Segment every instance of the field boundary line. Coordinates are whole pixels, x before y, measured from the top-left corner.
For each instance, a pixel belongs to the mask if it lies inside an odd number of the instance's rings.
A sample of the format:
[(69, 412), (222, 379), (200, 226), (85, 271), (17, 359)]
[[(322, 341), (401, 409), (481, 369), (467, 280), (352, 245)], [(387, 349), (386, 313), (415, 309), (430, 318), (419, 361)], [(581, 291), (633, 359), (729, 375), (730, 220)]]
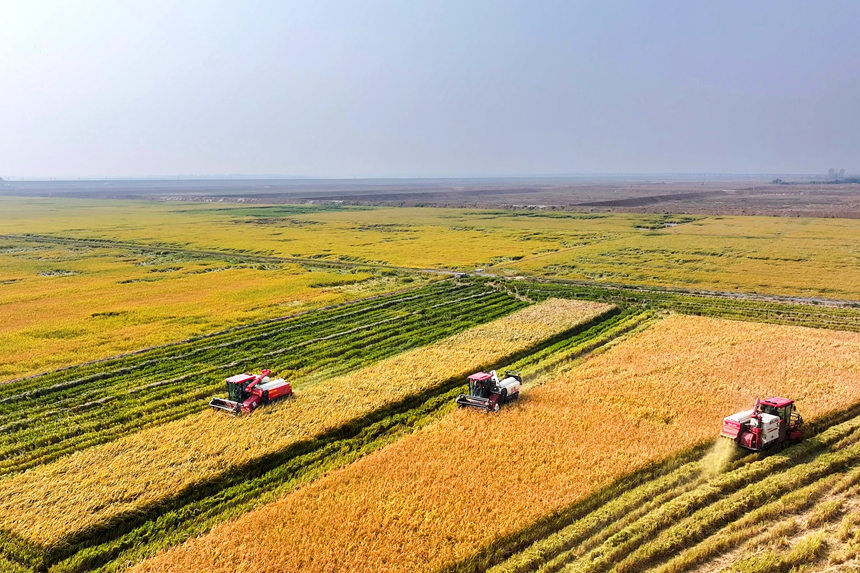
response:
[(499, 275), (482, 272), (471, 273), (478, 277), (515, 282), (527, 282), (576, 286), (587, 288), (603, 288), (608, 290), (641, 292), (658, 294), (691, 296), (700, 298), (729, 299), (748, 301), (768, 302), (816, 307), (820, 306), (860, 310), (860, 300), (842, 299), (835, 299), (823, 297), (811, 297), (755, 293), (736, 291), (714, 291), (703, 289), (687, 289), (675, 287), (667, 287), (643, 285), (633, 285), (593, 281), (581, 281), (570, 279), (525, 275), (514, 277), (507, 275)]

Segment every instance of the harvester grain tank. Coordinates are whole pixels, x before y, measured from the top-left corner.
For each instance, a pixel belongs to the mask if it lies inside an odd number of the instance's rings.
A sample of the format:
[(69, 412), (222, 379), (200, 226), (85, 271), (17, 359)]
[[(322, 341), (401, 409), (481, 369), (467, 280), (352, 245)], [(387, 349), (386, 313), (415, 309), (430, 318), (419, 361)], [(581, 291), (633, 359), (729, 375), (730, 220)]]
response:
[(262, 370), (261, 374), (255, 375), (245, 373), (232, 376), (225, 380), (228, 396), (227, 400), (215, 397), (210, 400), (209, 405), (214, 408), (224, 410), (235, 416), (241, 413), (250, 413), (260, 406), (292, 395), (291, 385), (282, 378), (273, 380), (269, 378), (270, 370)]
[(499, 378), (495, 370), (489, 373), (479, 372), (473, 374), (468, 377), (469, 389), (469, 394), (460, 394), (455, 401), (460, 407), (471, 407), (497, 413), (501, 406), (519, 397), (519, 393), (522, 383), (522, 378), (520, 372), (505, 371), (504, 378)]
[(758, 452), (769, 448), (777, 444), (789, 441), (799, 441), (802, 437), (802, 429), (803, 419), (797, 411), (793, 400), (777, 397), (772, 397), (762, 401), (757, 398), (753, 409), (734, 414), (724, 419), (720, 436), (733, 440), (741, 447), (751, 451)]

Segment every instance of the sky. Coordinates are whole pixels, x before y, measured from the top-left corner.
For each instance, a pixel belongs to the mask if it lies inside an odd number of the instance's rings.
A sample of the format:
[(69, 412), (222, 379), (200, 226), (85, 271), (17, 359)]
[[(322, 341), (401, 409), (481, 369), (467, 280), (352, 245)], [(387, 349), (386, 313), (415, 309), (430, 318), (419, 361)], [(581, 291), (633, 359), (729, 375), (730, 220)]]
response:
[(562, 1), (286, 1), (149, 0), (145, 2), (0, 0), (0, 177), (129, 177), (232, 174), (275, 174), (326, 177), (416, 177), (558, 175), (605, 173), (825, 173), (829, 167), (860, 173), (860, 1)]

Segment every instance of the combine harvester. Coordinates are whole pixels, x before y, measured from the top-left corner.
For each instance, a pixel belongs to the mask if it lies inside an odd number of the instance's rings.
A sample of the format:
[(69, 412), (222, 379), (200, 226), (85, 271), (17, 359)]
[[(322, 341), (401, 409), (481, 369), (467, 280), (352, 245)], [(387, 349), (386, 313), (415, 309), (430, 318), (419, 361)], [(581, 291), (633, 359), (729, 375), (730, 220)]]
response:
[(479, 372), (468, 376), (469, 388), (469, 394), (460, 394), (455, 401), (461, 407), (472, 407), (490, 412), (498, 412), (501, 406), (519, 397), (519, 393), (522, 383), (522, 377), (519, 372), (505, 371), (504, 378), (500, 379), (494, 370), (489, 373)]
[(786, 441), (799, 441), (802, 437), (802, 429), (803, 419), (797, 411), (793, 400), (777, 397), (771, 397), (761, 402), (757, 397), (753, 410), (739, 412), (724, 419), (721, 436), (735, 441), (740, 447), (755, 452), (759, 452)]
[(265, 369), (258, 376), (244, 373), (232, 376), (225, 380), (227, 388), (228, 399), (213, 397), (208, 404), (214, 408), (224, 410), (235, 416), (241, 413), (251, 413), (259, 406), (292, 395), (291, 385), (282, 378), (274, 380), (269, 379), (270, 370)]

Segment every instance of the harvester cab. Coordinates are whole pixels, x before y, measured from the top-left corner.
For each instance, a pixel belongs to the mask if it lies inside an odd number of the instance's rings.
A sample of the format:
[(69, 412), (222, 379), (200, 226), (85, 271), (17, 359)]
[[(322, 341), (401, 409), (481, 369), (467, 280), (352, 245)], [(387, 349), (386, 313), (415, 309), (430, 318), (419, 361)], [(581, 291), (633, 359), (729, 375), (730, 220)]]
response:
[(471, 407), (497, 413), (501, 406), (519, 397), (519, 393), (522, 383), (522, 378), (520, 372), (505, 371), (504, 378), (500, 379), (495, 371), (488, 372), (478, 372), (468, 377), (469, 394), (460, 394), (455, 401), (461, 407)]
[(259, 406), (292, 395), (291, 385), (283, 379), (272, 380), (269, 378), (270, 370), (262, 370), (261, 374), (257, 375), (245, 374), (239, 374), (225, 379), (228, 399), (213, 397), (208, 404), (214, 408), (224, 410), (235, 416), (241, 413), (250, 413)]
[(803, 419), (797, 411), (793, 400), (777, 397), (772, 397), (765, 400), (756, 399), (754, 409), (733, 414), (724, 419), (721, 436), (733, 440), (742, 448), (756, 452), (764, 450), (776, 444), (788, 441), (796, 441), (802, 439), (802, 429)]

